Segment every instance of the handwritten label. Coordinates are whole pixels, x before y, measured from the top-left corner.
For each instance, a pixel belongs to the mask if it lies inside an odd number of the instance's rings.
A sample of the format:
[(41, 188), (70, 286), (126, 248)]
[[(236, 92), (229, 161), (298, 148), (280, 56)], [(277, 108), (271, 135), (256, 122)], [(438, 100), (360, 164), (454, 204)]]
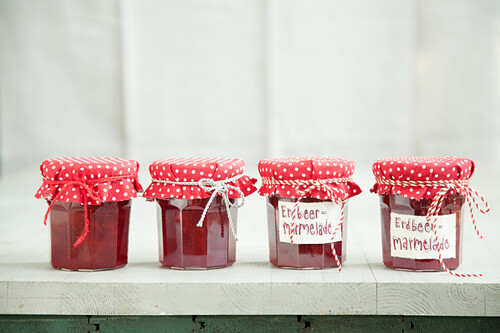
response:
[[(340, 220), (341, 212), (341, 206), (331, 202), (308, 203), (300, 202), (298, 206), (297, 218), (294, 220), (295, 228), (293, 239), (293, 244), (325, 244), (331, 242), (332, 235)], [(293, 211), (295, 202), (279, 201), (278, 207), (279, 235), (280, 242), (291, 243), (290, 237)], [(341, 229), (336, 232), (334, 239), (335, 242), (342, 240)]]
[[(438, 246), (432, 226), (432, 222), (427, 222), (425, 216), (417, 216), (392, 213), (390, 214), (391, 250), (391, 256), (395, 257), (415, 259), (439, 259)], [(436, 222), (439, 245), (443, 259), (451, 258), (455, 258), (456, 252), (456, 214), (451, 214), (447, 215), (439, 215)]]

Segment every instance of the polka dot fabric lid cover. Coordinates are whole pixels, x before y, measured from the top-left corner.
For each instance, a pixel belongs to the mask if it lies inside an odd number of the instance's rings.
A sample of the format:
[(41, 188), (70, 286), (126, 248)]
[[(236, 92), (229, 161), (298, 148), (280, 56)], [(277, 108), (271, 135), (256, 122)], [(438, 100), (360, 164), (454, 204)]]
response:
[[(418, 181), (438, 181), (461, 180), (468, 180), (472, 175), (474, 171), (474, 164), (472, 160), (464, 158), (452, 157), (400, 157), (398, 158), (388, 158), (377, 160), (373, 165), (372, 169), (376, 179), (383, 179), (400, 181), (405, 182)], [(379, 194), (395, 194), (417, 200), (433, 198), (439, 190), (440, 186), (412, 186), (408, 183), (407, 186), (389, 185), (377, 183), (372, 187), (371, 192)], [(448, 195), (455, 193), (451, 189)]]
[[(271, 180), (284, 181), (313, 180), (339, 178), (347, 178), (352, 176), (354, 171), (354, 162), (348, 159), (328, 157), (292, 157), (288, 158), (280, 158), (268, 159), (260, 161), (258, 165), (259, 173), (264, 180), (266, 178)], [(279, 196), (289, 198), (299, 198), (301, 194), (297, 193), (297, 189), (304, 189), (304, 186), (267, 184), (263, 184), (258, 193), (263, 196)], [(330, 185), (334, 188), (334, 193), (338, 193), (339, 199), (344, 200), (354, 196), (360, 194), (361, 190), (357, 184), (352, 181)], [(313, 189), (307, 196), (319, 199), (329, 199), (323, 190)]]
[(143, 190), (137, 179), (137, 174), (139, 166), (138, 161), (118, 158), (101, 158), (80, 157), (76, 158), (54, 158), (43, 161), (40, 167), (44, 182), (34, 197), (51, 200), (57, 196), (61, 190), (63, 191), (57, 199), (59, 201), (84, 203), (83, 196), (89, 194), (78, 182), (85, 184), (95, 191), (101, 202), (88, 198), (88, 204), (97, 205), (103, 202), (113, 202), (127, 200), (136, 197), (138, 192)]
[[(245, 165), (243, 161), (239, 159), (215, 158), (173, 158), (155, 161), (149, 166), (150, 173), (153, 179), (164, 180), (178, 182), (197, 182), (203, 179), (211, 179), (215, 181), (223, 181), (237, 176), (243, 174), (245, 169)], [(181, 199), (196, 199), (207, 198), (211, 196), (212, 192), (208, 192), (195, 185), (190, 186), (173, 184), (158, 183), (153, 181), (142, 196), (151, 199), (155, 198), (160, 199), (176, 198)], [(232, 182), (226, 183), (240, 189), (245, 196), (250, 195), (258, 189), (254, 185), (257, 179), (244, 175)], [(228, 197), (232, 199), (240, 198), (240, 194), (236, 191), (229, 189), (228, 193)]]

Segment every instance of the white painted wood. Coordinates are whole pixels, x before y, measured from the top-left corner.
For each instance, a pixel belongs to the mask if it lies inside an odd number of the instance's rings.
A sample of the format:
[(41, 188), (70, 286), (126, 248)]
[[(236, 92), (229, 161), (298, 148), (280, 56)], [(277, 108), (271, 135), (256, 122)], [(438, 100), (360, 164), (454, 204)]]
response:
[(485, 316), (498, 316), (500, 313), (500, 282), (495, 284), (484, 285), (485, 301)]
[(128, 148), (130, 156), (149, 161), (166, 157), (185, 156), (223, 156), (243, 158), (248, 164), (256, 164), (265, 149), (264, 93), (263, 2), (250, 0), (240, 1), (221, 0), (213, 1), (160, 1), (156, 0), (140, 1), (129, 0), (123, 2), (124, 44), (126, 55), (124, 66), (126, 85)]
[(418, 36), (418, 101), (419, 105), (417, 137), (420, 153), (430, 155), (464, 155), (475, 160), (485, 160), (491, 163), (500, 163), (500, 137), (498, 133), (500, 122), (500, 96), (498, 92), (500, 88), (500, 4), (496, 1), (481, 0), (472, 2), (465, 0), (446, 0), (440, 1), (424, 0), (419, 2), (419, 11), (417, 16)]
[[(486, 275), (481, 279), (463, 279), (452, 277), (445, 273), (419, 273), (395, 271), (385, 268), (381, 262), (379, 209), (377, 196), (367, 192), (373, 180), (368, 166), (359, 166), (355, 177), (365, 192), (351, 200), (349, 208), (347, 261), (340, 273), (335, 269), (312, 271), (287, 270), (274, 268), (268, 262), (266, 219), (263, 198), (255, 195), (248, 198), (247, 205), (240, 210), (237, 262), (229, 268), (209, 271), (180, 271), (163, 268), (158, 261), (155, 206), (141, 198), (134, 200), (130, 234), (129, 263), (125, 268), (112, 271), (92, 272), (65, 272), (52, 269), (49, 262), (49, 229), (41, 224), (46, 204), (32, 198), (40, 177), (32, 169), (0, 182), (0, 313), (9, 314), (164, 315), (211, 314), (378, 314), (499, 316), (500, 276), (498, 261), (499, 245), (494, 236), (498, 234), (498, 212), (480, 217), (481, 224), (488, 225), (488, 238), (475, 241), (471, 228), (466, 229), (466, 246), (462, 272), (480, 272)], [(477, 184), (489, 181), (490, 186), (500, 186), (500, 176), (477, 174)], [(489, 198), (492, 205), (497, 203), (500, 196), (496, 194)]]
[(7, 313), (8, 309), (8, 283), (4, 281), (3, 281), (1, 282), (0, 283), (0, 313)]
[(412, 150), (412, 122), (415, 94), (415, 34), (413, 1), (337, 1), (325, 0), (305, 1), (273, 0), (267, 2), (267, 43), (269, 150), (270, 155), (342, 156), (368, 163), (382, 154), (404, 154)]
[(119, 0), (105, 1), (84, 1), (64, 2), (52, 0), (43, 3), (21, 0), (21, 1), (0, 1), (0, 42), (1, 46), (0, 67), (0, 114), (1, 118), (0, 131), (1, 170), (4, 175), (16, 172), (19, 168), (51, 157), (88, 155), (97, 156), (122, 154), (121, 79)]
[[(377, 288), (378, 296), (378, 314), (393, 314), (428, 315), (479, 316), (484, 316), (485, 312), (484, 289), (482, 284), (470, 283), (471, 284), (447, 282), (435, 283), (415, 282), (399, 283), (391, 282), (378, 282)], [(414, 278), (426, 273), (414, 273)], [(420, 280), (426, 280), (424, 276)]]
[(358, 238), (358, 228), (356, 220), (351, 220), (353, 203), (357, 199), (353, 198), (350, 203), (348, 220), (347, 251), (346, 249), (347, 260), (343, 265), (343, 269), (341, 273), (336, 269), (322, 271), (324, 287), (324, 308), (322, 313), (327, 314), (340, 314), (344, 313), (357, 314), (376, 314), (377, 306), (376, 282), (363, 254), (362, 249), (359, 245)]

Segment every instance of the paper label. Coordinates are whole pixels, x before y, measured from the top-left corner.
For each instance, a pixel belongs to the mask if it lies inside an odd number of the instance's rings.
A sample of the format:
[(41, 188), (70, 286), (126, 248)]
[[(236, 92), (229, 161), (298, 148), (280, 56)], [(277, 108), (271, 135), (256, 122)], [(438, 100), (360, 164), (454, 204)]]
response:
[[(432, 226), (432, 222), (427, 222), (425, 216), (403, 215), (404, 214), (390, 213), (390, 228), (391, 256), (396, 257), (414, 259), (438, 259), (439, 257), (437, 244)], [(456, 214), (451, 214), (447, 215), (439, 215), (436, 222), (439, 245), (443, 259), (451, 258), (455, 258), (456, 252)]]
[[(309, 203), (300, 202), (298, 206), (298, 211), (297, 216), (294, 221), (295, 225), (295, 230), (293, 240), (293, 244), (324, 244), (331, 243), (332, 235), (338, 225), (341, 215), (341, 206), (329, 201)], [(291, 243), (290, 237), (292, 220), (292, 215), (295, 204), (295, 202), (279, 201), (278, 205), (279, 213), (278, 211), (279, 236), (280, 242)], [(335, 234), (334, 241), (342, 241), (342, 234), (340, 228)]]

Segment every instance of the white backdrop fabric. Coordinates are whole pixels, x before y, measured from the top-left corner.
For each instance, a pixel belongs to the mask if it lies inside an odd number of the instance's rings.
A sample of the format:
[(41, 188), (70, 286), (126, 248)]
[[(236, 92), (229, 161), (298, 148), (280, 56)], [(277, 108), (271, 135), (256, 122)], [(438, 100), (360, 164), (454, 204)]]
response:
[(249, 0), (167, 0), (80, 0), (68, 1), (0, 0), (0, 171), (4, 177), (24, 166), (36, 165), (46, 158), (65, 156), (117, 156), (137, 159), (144, 167), (154, 160), (167, 157), (202, 156), (241, 157), (250, 166), (267, 157), (302, 155), (324, 155), (346, 157), (365, 164), (381, 157), (401, 155), (460, 155), (483, 163), (500, 164), (500, 1), (364, 0), (349, 1)]

